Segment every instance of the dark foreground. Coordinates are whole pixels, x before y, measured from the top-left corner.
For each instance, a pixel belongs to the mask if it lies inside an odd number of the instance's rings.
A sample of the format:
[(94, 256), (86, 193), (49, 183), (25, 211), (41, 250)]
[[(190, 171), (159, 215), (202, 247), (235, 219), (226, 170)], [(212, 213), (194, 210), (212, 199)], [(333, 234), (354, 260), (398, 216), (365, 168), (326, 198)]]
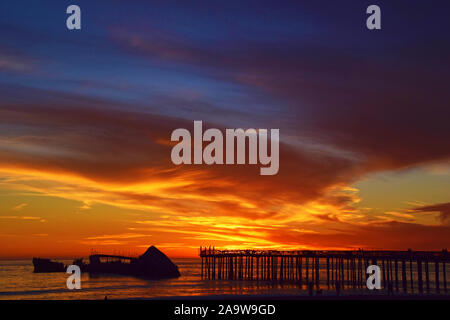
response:
[(331, 298), (303, 297), (299, 300), (294, 298), (287, 300), (260, 299), (256, 300), (247, 297), (247, 299), (219, 300), (202, 299), (190, 300), (146, 300), (138, 301), (134, 300), (80, 301), (20, 301), (0, 302), (0, 306), (4, 312), (13, 311), (16, 316), (26, 309), (31, 309), (40, 314), (53, 314), (59, 317), (68, 313), (75, 316), (80, 316), (89, 312), (90, 317), (106, 318), (112, 316), (142, 317), (161, 320), (166, 319), (299, 319), (307, 317), (318, 318), (344, 318), (349, 319), (365, 317), (371, 315), (378, 318), (411, 317), (419, 312), (431, 317), (447, 318), (449, 298), (437, 297), (439, 300), (420, 297), (404, 299), (398, 297), (393, 300), (388, 300), (381, 297), (373, 297), (363, 300), (353, 297)]

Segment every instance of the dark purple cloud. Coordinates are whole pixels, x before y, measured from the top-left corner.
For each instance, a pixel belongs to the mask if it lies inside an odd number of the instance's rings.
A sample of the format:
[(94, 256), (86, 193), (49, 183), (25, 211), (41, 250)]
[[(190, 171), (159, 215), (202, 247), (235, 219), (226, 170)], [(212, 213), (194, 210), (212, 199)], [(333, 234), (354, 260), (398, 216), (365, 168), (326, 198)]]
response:
[(437, 212), (438, 214), (438, 218), (442, 224), (449, 225), (450, 225), (450, 203), (438, 203), (440, 204), (427, 205), (412, 209), (413, 211), (425, 213), (430, 213)]

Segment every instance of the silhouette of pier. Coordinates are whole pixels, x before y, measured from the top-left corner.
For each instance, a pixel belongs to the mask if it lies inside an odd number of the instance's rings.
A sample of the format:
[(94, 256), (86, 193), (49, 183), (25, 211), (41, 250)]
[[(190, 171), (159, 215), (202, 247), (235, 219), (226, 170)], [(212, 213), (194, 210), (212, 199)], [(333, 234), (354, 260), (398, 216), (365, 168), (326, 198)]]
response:
[(278, 282), (293, 282), (301, 285), (307, 285), (311, 291), (314, 286), (318, 289), (323, 285), (334, 288), (338, 291), (345, 288), (365, 288), (368, 275), (366, 271), (369, 265), (376, 265), (380, 267), (382, 288), (390, 293), (398, 292), (423, 294), (428, 293), (447, 293), (447, 274), (446, 266), (450, 261), (450, 256), (446, 249), (439, 251), (369, 251), (363, 250), (341, 251), (313, 251), (309, 250), (293, 251), (259, 250), (218, 250), (214, 248), (200, 247), (199, 254), (201, 258), (201, 275), (202, 279), (219, 280), (256, 280)]

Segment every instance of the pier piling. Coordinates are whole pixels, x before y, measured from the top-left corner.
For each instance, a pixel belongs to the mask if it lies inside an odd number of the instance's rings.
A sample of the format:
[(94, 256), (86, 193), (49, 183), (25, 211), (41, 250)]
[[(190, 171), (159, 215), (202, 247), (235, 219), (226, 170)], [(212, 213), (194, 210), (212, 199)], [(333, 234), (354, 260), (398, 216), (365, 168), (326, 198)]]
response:
[[(431, 293), (429, 264), (434, 263), (435, 284), (434, 293), (447, 292), (447, 285), (446, 264), (450, 259), (447, 250), (437, 252), (411, 251), (365, 251), (360, 249), (356, 251), (313, 251), (309, 250), (295, 251), (255, 250), (218, 250), (213, 247), (200, 247), (201, 268), (200, 272), (202, 279), (213, 280), (246, 280), (276, 282), (289, 282), (297, 284), (301, 287), (306, 284), (307, 288), (314, 286), (319, 290), (321, 285), (339, 290), (346, 288), (366, 288), (367, 268), (370, 263), (377, 265), (377, 261), (381, 261), (378, 267), (382, 268), (382, 277), (383, 289), (392, 294), (399, 291), (400, 276), (404, 293), (418, 289), (419, 294)], [(443, 276), (439, 277), (442, 270)], [(416, 271), (412, 268), (416, 265)]]

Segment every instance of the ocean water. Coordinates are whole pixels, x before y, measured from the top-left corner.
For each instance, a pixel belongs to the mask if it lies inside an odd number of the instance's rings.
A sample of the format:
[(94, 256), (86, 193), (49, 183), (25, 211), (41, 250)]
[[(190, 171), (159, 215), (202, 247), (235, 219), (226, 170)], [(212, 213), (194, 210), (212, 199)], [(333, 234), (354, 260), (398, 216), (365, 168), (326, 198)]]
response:
[[(200, 259), (179, 259), (173, 258), (173, 262), (177, 264), (181, 274), (181, 278), (162, 280), (149, 280), (132, 277), (115, 275), (91, 275), (83, 272), (81, 282), (82, 290), (67, 290), (66, 281), (69, 275), (65, 273), (33, 273), (33, 266), (31, 260), (6, 260), (0, 261), (0, 299), (102, 299), (106, 296), (110, 299), (130, 299), (161, 298), (195, 296), (228, 295), (268, 295), (273, 296), (308, 295), (307, 286), (301, 287), (293, 283), (273, 283), (266, 281), (245, 281), (211, 280), (201, 279), (200, 270)], [(369, 294), (368, 289), (344, 289), (341, 294)], [(328, 291), (324, 280), (319, 284), (324, 290), (323, 295), (334, 295), (333, 287)], [(321, 265), (320, 278), (326, 280), (326, 272)], [(67, 264), (71, 264), (72, 260), (59, 260)], [(431, 279), (434, 279), (434, 274), (431, 274)], [(383, 294), (382, 290), (379, 294)]]
[[(178, 265), (181, 275), (178, 279), (156, 280), (149, 280), (132, 277), (115, 275), (91, 275), (82, 272), (81, 285), (81, 290), (67, 290), (66, 281), (69, 274), (63, 273), (33, 273), (33, 266), (31, 260), (8, 260), (0, 261), (0, 299), (102, 299), (106, 296), (110, 299), (131, 299), (163, 297), (238, 294), (298, 294), (298, 286), (292, 285), (274, 286), (267, 282), (246, 281), (202, 280), (200, 273), (200, 259), (179, 259), (173, 258), (173, 262)], [(72, 260), (57, 260), (71, 265)]]

